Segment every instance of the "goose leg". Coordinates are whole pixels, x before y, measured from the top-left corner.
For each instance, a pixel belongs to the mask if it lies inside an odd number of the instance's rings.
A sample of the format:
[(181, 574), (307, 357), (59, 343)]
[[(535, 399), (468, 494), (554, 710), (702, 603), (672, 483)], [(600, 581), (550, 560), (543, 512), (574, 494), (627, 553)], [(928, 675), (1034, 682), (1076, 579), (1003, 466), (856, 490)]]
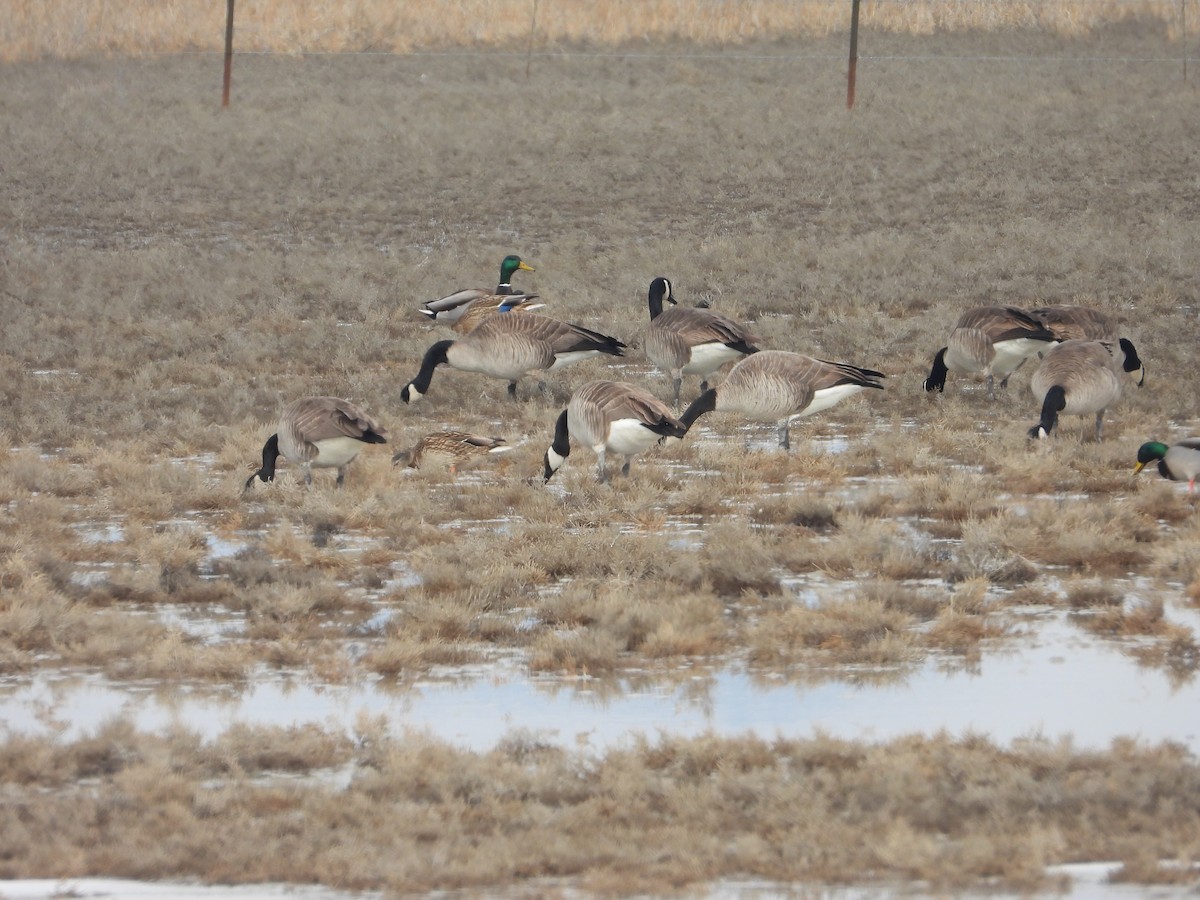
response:
[(509, 398), (515, 400), (516, 398), (516, 392), (517, 384), (514, 380), (508, 383), (507, 391)]
[(311, 486), (312, 482), (312, 474), (310, 465), (306, 463), (303, 468), (303, 477), (306, 485)]
[(680, 400), (682, 380), (681, 375), (676, 375), (673, 379), (674, 401), (674, 405), (678, 407)]
[[(989, 399), (993, 401), (995, 400), (994, 377), (990, 372), (987, 376), (986, 382)], [(1002, 381), (1002, 387), (1005, 386)]]
[(602, 449), (597, 453), (598, 461), (597, 478), (598, 482), (603, 483), (607, 481), (606, 458), (604, 449)]
[(1102, 410), (1096, 413), (1095, 428), (1095, 433), (1096, 441), (1100, 442), (1102, 438), (1102, 426), (1104, 411)]
[(631, 462), (632, 456), (626, 456), (621, 471), (623, 476), (628, 476), (630, 472)]
[(341, 466), (337, 468), (336, 487), (340, 489), (343, 487), (346, 473), (346, 466)]
[(781, 447), (786, 450), (790, 450), (789, 429), (787, 420), (786, 419), (779, 423), (778, 429), (779, 441)]

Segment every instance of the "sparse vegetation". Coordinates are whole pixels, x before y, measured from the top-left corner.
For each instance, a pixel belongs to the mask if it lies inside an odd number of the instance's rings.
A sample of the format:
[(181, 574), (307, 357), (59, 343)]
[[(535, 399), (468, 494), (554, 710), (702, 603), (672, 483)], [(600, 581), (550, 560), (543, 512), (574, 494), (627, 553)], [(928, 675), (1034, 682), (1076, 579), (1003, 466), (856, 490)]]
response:
[[(909, 10), (906, 27), (875, 21), (876, 58), (860, 67), (859, 107), (845, 113), (843, 71), (829, 62), (815, 4), (763, 5), (751, 24), (710, 3), (690, 33), (646, 23), (663, 8), (646, 3), (604, 42), (653, 38), (744, 42), (750, 53), (691, 60), (664, 52), (537, 59), (529, 71), (508, 55), (239, 58), (235, 105), (217, 109), (213, 57), (97, 58), (93, 53), (204, 47), (218, 11), (156, 3), (126, 36), (79, 24), (106, 4), (17, 3), (16, 26), (0, 21), (5, 73), (0, 149), (0, 394), (5, 404), (0, 462), (0, 673), (16, 681), (57, 669), (152, 682), (165, 691), (247, 683), (264, 666), (329, 683), (381, 679), (402, 689), (435, 668), (514, 658), (538, 676), (589, 676), (603, 692), (623, 678), (669, 679), (695, 665), (743, 664), (753, 677), (897, 679), (931, 656), (960, 663), (1022, 639), (1016, 613), (1044, 606), (1183, 683), (1200, 667), (1196, 635), (1169, 614), (1200, 602), (1200, 517), (1182, 486), (1130, 474), (1143, 439), (1200, 430), (1200, 399), (1183, 373), (1194, 365), (1196, 94), (1163, 68), (1114, 62), (1160, 55), (1162, 22), (1094, 25), (1113, 4), (947, 4), (960, 17), (991, 9), (1003, 25), (1043, 24), (1053, 8), (1072, 20), (1067, 36), (1016, 30), (913, 37), (949, 26), (920, 4), (866, 4), (871, 16)], [(186, 732), (146, 735), (120, 720), (79, 741), (2, 735), (0, 777), (16, 815), (0, 816), (0, 877), (90, 874), (235, 880), (283, 879), (396, 890), (504, 888), (534, 880), (601, 893), (663, 893), (723, 877), (871, 884), (916, 878), (947, 892), (984, 884), (1034, 890), (1050, 862), (1119, 858), (1130, 881), (1166, 879), (1156, 860), (1197, 860), (1198, 762), (1181, 748), (1117, 744), (1106, 750), (925, 735), (884, 743), (663, 737), (597, 755), (511, 739), (477, 754), (363, 722), (360, 734), (237, 727), (210, 741)], [(597, 485), (588, 466), (568, 466), (549, 488), (537, 477), (554, 418), (577, 383), (606, 374), (671, 391), (638, 350), (649, 278), (669, 274), (685, 304), (701, 299), (754, 327), (766, 346), (855, 361), (888, 372), (887, 387), (796, 425), (790, 455), (776, 450), (772, 430), (715, 413), (684, 440), (646, 452), (628, 477)], [(1023, 438), (1035, 410), (1023, 369), (993, 403), (967, 378), (933, 398), (919, 389), (931, 356), (959, 309), (979, 303), (1088, 303), (1117, 315), (1151, 372), (1106, 418), (1104, 442), (1085, 443), (1069, 432), (1033, 447)], [(620, 368), (591, 361), (550, 375), (548, 395), (510, 403), (501, 383), (448, 370), (416, 408), (398, 400), (428, 344), (447, 335), (415, 312), (421, 301), (491, 276), (495, 260), (515, 249), (538, 267), (529, 280), (554, 315), (623, 337), (632, 348)], [(308, 393), (360, 401), (390, 429), (393, 446), (361, 454), (343, 490), (300, 484), (292, 468), (245, 498), (238, 494), (284, 402)], [(440, 426), (506, 435), (514, 451), (469, 474), (393, 469), (389, 452)], [(385, 34), (445, 47), (445, 34), (407, 28), (403, 3), (380, 20), (368, 2), (327, 6), (331, 35), (350, 12), (371, 22), (340, 46), (392, 47)], [(326, 47), (283, 2), (247, 6), (243, 46)], [(529, 29), (528, 8), (495, 3), (457, 10), (481, 21), (477, 42), (519, 42)], [(1033, 56), (1058, 42), (1109, 60), (1046, 72), (982, 56)], [(542, 4), (537, 46), (577, 40), (565, 4)], [(943, 61), (888, 61), (920, 52)]]

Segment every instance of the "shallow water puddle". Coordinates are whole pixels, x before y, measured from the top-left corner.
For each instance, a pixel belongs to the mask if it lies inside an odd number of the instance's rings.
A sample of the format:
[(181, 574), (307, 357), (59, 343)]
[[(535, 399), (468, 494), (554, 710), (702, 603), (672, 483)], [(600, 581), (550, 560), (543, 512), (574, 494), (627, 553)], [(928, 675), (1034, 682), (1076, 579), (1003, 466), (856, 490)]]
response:
[(285, 726), (311, 724), (352, 732), (361, 713), (385, 717), (395, 734), (415, 729), (473, 750), (488, 750), (513, 730), (564, 746), (583, 745), (600, 749), (624, 742), (635, 734), (692, 736), (702, 734), (807, 737), (818, 731), (849, 739), (882, 740), (909, 733), (977, 733), (1003, 744), (1027, 736), (1072, 737), (1078, 746), (1099, 748), (1124, 735), (1153, 743), (1170, 739), (1200, 754), (1200, 684), (1196, 678), (1173, 685), (1166, 672), (1140, 667), (1114, 642), (1093, 638), (1071, 625), (1063, 612), (1031, 615), (1030, 634), (1021, 647), (988, 652), (972, 667), (949, 666), (935, 658), (893, 683), (855, 682), (853, 673), (809, 671), (764, 676), (738, 669), (697, 670), (689, 676), (617, 683), (588, 679), (530, 678), (515, 659), (393, 688), (380, 682), (327, 686), (278, 676), (261, 679), (243, 692), (212, 692), (200, 688), (167, 692), (154, 684), (121, 685), (96, 676), (44, 675), (0, 681), (0, 717), (5, 732), (44, 733), (59, 730), (64, 738), (80, 737), (114, 717), (127, 716), (141, 729), (158, 730), (177, 724), (212, 738), (237, 723)]

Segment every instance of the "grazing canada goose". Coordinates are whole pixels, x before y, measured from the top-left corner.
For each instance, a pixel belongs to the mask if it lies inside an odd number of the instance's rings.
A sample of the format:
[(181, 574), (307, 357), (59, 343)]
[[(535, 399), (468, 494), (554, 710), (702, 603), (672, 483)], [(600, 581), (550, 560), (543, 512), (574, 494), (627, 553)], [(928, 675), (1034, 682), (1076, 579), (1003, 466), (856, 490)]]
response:
[(1030, 439), (1046, 438), (1056, 425), (1059, 414), (1095, 414), (1095, 437), (1098, 442), (1102, 436), (1102, 423), (1105, 410), (1120, 398), (1127, 375), (1133, 376), (1140, 387), (1144, 382), (1146, 372), (1131, 341), (1122, 337), (1118, 344), (1120, 353), (1115, 352), (1113, 344), (1108, 342), (1068, 340), (1057, 345), (1046, 354), (1031, 380), (1031, 391), (1042, 404), (1040, 422), (1029, 431)]
[(884, 389), (877, 379), (886, 377), (883, 373), (843, 363), (827, 362), (792, 352), (764, 350), (745, 358), (736, 364), (718, 387), (705, 391), (679, 418), (689, 430), (698, 417), (713, 410), (738, 412), (753, 420), (778, 422), (780, 447), (790, 450), (789, 425), (792, 418), (809, 415), (826, 409), (866, 388)]
[(758, 339), (736, 321), (707, 309), (678, 307), (664, 311), (663, 301), (676, 305), (671, 281), (658, 276), (650, 284), (648, 295), (649, 310), (651, 321), (645, 344), (645, 351), (649, 359), (659, 368), (668, 372), (673, 379), (674, 403), (679, 403), (683, 375), (697, 374), (701, 377), (701, 393), (709, 388), (707, 379), (723, 365), (759, 351), (755, 343)]
[(364, 444), (386, 443), (386, 430), (374, 419), (352, 402), (332, 397), (306, 397), (294, 401), (282, 411), (277, 430), (265, 443), (262, 452), (263, 466), (248, 479), (243, 490), (249, 490), (256, 477), (265, 482), (273, 481), (278, 457), (282, 454), (288, 461), (303, 466), (305, 484), (312, 484), (311, 468), (337, 467), (336, 483), (339, 488), (343, 485), (347, 466), (358, 455)]
[(1161, 442), (1153, 441), (1142, 444), (1138, 451), (1134, 474), (1138, 474), (1145, 466), (1154, 461), (1158, 461), (1158, 471), (1162, 477), (1177, 481), (1188, 481), (1189, 493), (1194, 492), (1196, 479), (1200, 476), (1200, 436), (1184, 439), (1169, 446)]
[(598, 456), (598, 480), (606, 481), (606, 452), (624, 455), (622, 474), (628, 475), (632, 457), (643, 451), (663, 437), (683, 437), (687, 429), (667, 405), (643, 388), (625, 382), (593, 381), (578, 388), (557, 420), (553, 442), (546, 452), (544, 460), (544, 480), (548, 482), (570, 454), (570, 437), (589, 448)]
[(1089, 307), (1066, 305), (1055, 305), (1028, 310), (1030, 314), (1037, 319), (1060, 340), (1094, 340), (1115, 342), (1118, 338), (1116, 322), (1109, 314)]
[(413, 448), (397, 451), (392, 458), (393, 464), (406, 463), (408, 468), (419, 469), (424, 462), (431, 462), (446, 466), (453, 475), (458, 469), (492, 455), (505, 453), (513, 449), (503, 438), (453, 431), (431, 433), (423, 436)]
[(994, 377), (1001, 376), (1001, 388), (1007, 387), (1008, 377), (1029, 358), (1047, 350), (1058, 338), (1042, 322), (1023, 310), (1013, 307), (979, 307), (967, 311), (960, 317), (951, 333), (947, 346), (939, 350), (935, 356), (930, 374), (924, 385), (926, 391), (943, 391), (948, 371), (958, 374), (985, 373), (989, 398), (995, 400)]
[(454, 331), (461, 334), (468, 334), (487, 318), (496, 314), (512, 312), (527, 312), (543, 308), (545, 304), (531, 302), (539, 296), (537, 294), (503, 295), (498, 294), (475, 300), (467, 305), (462, 313), (451, 326)]
[(428, 392), (434, 370), (438, 365), (447, 364), (456, 369), (478, 373), (507, 380), (509, 397), (516, 397), (516, 383), (527, 374), (545, 372), (600, 355), (623, 356), (625, 344), (616, 338), (534, 313), (524, 313), (517, 315), (498, 315), (489, 317), (472, 332), (457, 340), (442, 340), (430, 346), (425, 355), (419, 372), (400, 394), (405, 403), (415, 402)]
[(519, 256), (512, 254), (505, 257), (500, 266), (500, 282), (494, 291), (486, 288), (463, 289), (424, 304), (420, 311), (437, 321), (447, 324), (454, 324), (473, 303), (485, 302), (497, 307), (501, 304), (496, 298), (508, 296), (524, 297), (528, 299), (537, 295), (527, 295), (520, 291), (514, 290), (511, 284), (512, 277), (517, 270), (536, 271), (533, 267), (524, 262)]

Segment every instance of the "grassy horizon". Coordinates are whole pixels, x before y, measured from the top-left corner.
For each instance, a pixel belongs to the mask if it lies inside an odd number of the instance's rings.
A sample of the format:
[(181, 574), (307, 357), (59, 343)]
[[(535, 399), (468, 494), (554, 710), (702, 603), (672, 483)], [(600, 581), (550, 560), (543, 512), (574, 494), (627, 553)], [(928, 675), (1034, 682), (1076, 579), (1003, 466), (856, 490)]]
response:
[[(240, 52), (311, 53), (368, 51), (394, 53), (470, 48), (543, 50), (583, 45), (618, 46), (641, 42), (680, 41), (709, 46), (730, 46), (755, 41), (828, 36), (849, 31), (850, 0), (754, 0), (744, 4), (717, 0), (615, 0), (583, 5), (544, 0), (469, 0), (433, 9), (426, 4), (380, 0), (331, 0), (316, 7), (293, 0), (266, 0), (236, 8), (234, 45)], [(175, 0), (86, 0), (14, 0), (10, 14), (0, 19), (0, 61), (222, 51), (226, 10), (223, 3), (196, 4)], [(864, 0), (859, 18), (863, 30), (912, 35), (1033, 29), (1055, 35), (1077, 37), (1131, 19), (1159, 22), (1173, 41), (1183, 37), (1180, 5), (1166, 0), (997, 0), (967, 4), (953, 0)]]

